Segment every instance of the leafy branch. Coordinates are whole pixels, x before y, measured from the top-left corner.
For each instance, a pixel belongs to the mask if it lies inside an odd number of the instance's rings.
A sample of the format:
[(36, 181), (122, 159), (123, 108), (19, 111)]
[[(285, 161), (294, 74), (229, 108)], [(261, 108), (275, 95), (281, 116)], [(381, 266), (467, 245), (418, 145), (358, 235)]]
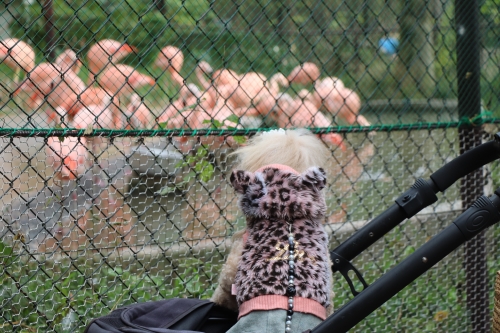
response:
[[(181, 168), (188, 167), (192, 170), (185, 175), (184, 174), (182, 181), (172, 186), (165, 186), (155, 193), (158, 195), (166, 195), (175, 191), (176, 189), (184, 187), (197, 177), (203, 182), (208, 182), (213, 176), (215, 170), (214, 167), (206, 158), (210, 149), (204, 146), (200, 146), (197, 150), (195, 155), (191, 156), (187, 156), (185, 160), (180, 162), (175, 165), (176, 168)], [(202, 124), (211, 124), (211, 128), (218, 129), (224, 127), (228, 129), (236, 129), (236, 127), (227, 125), (226, 122), (234, 123), (236, 126), (240, 119), (235, 115), (231, 115), (223, 120), (222, 122), (216, 119), (204, 120)], [(246, 138), (243, 136), (233, 136), (235, 142), (242, 144), (246, 142)], [(166, 126), (166, 123), (161, 123), (160, 126)]]
[[(211, 128), (217, 129), (224, 128), (231, 130), (235, 130), (236, 126), (239, 122), (240, 118), (234, 114), (233, 114), (224, 119), (222, 122), (216, 119), (209, 119), (203, 120), (203, 124), (211, 124)], [(246, 142), (246, 138), (243, 136), (233, 136), (234, 141), (238, 143), (239, 144), (243, 144)], [(227, 122), (233, 123), (235, 124), (231, 126), (225, 123)]]
[(165, 195), (174, 192), (177, 188), (181, 188), (190, 183), (194, 179), (198, 176), (202, 182), (207, 182), (213, 177), (214, 171), (214, 166), (205, 158), (208, 154), (208, 148), (201, 146), (197, 150), (195, 156), (187, 156), (185, 160), (181, 161), (174, 166), (177, 168), (181, 168), (188, 167), (192, 170), (185, 175), (184, 174), (182, 181), (178, 183), (173, 186), (166, 186), (156, 193), (158, 195)]

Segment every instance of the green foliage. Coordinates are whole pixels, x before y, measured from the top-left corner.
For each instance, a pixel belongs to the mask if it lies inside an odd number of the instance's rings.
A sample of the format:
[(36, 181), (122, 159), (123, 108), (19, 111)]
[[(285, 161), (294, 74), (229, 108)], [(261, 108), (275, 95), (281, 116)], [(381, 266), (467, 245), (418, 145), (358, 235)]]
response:
[[(352, 332), (365, 332), (370, 328), (375, 332), (458, 332), (468, 332), (467, 325), (468, 315), (465, 302), (465, 292), (463, 288), (465, 277), (463, 270), (458, 270), (458, 274), (450, 272), (457, 268), (442, 267), (438, 265), (419, 278), (388, 301), (354, 328)], [(396, 261), (400, 262), (415, 251), (414, 247), (406, 243), (404, 233), (396, 231), (391, 235), (395, 238), (388, 240), (382, 251), (375, 261), (368, 261), (363, 264), (363, 271), (366, 272), (365, 278), (376, 278), (393, 267)], [(353, 296), (347, 290), (347, 284), (340, 275), (336, 276), (337, 280), (334, 284), (334, 290), (343, 290), (336, 295), (335, 302), (336, 308), (348, 302)], [(454, 274), (452, 277), (444, 274)], [(362, 289), (358, 283), (358, 290)], [(375, 281), (366, 281), (370, 284)], [(390, 330), (380, 330), (388, 328)]]
[[(187, 156), (184, 160), (176, 164), (175, 168), (187, 168), (191, 169), (183, 177), (182, 181), (176, 184), (175, 187), (169, 186), (164, 187), (155, 194), (159, 195), (165, 195), (174, 192), (177, 188), (181, 188), (190, 184), (193, 180), (198, 179), (205, 183), (211, 180), (215, 170), (213, 164), (207, 160), (209, 153), (209, 148), (202, 145), (197, 150), (195, 154)], [(222, 128), (233, 129), (237, 128), (233, 126), (229, 126), (226, 122), (232, 123), (237, 125), (240, 118), (233, 114), (229, 116), (221, 122), (216, 119), (204, 120), (202, 124), (211, 124), (211, 128), (218, 129)], [(232, 136), (236, 143), (243, 144), (246, 142), (246, 138), (242, 136)], [(165, 123), (160, 123), (160, 128), (165, 128), (167, 124)]]
[(500, 25), (500, 1), (498, 0), (486, 0), (488, 1), (484, 1), (480, 2), (482, 3), (480, 10), (483, 17), (486, 21), (492, 21), (495, 25)]
[[(56, 129), (63, 129), (62, 125), (61, 124), (57, 124), (53, 127)], [(58, 137), (58, 140), (62, 143), (64, 142), (65, 138), (64, 136), (60, 136), (62, 137)]]
[[(185, 56), (185, 63), (181, 74), (190, 81), (195, 64), (200, 60), (206, 60), (215, 68), (228, 67), (240, 72), (257, 71), (269, 76), (279, 71), (286, 74), (296, 65), (307, 60), (319, 64), (324, 76), (338, 76), (364, 100), (380, 99), (431, 98), (455, 99), (456, 95), (454, 3), (449, 1), (435, 3), (428, 11), (438, 15), (433, 18), (432, 45), (434, 57), (429, 70), (434, 72), (435, 84), (429, 93), (418, 90), (410, 95), (403, 92), (399, 80), (401, 70), (397, 65), (399, 57), (391, 58), (378, 51), (378, 40), (388, 34), (397, 35), (400, 15), (405, 5), (399, 2), (374, 1), (366, 2), (360, 10), (354, 10), (342, 0), (316, 2), (307, 0), (292, 3), (255, 1), (238, 4), (227, 1), (170, 0), (166, 2), (165, 14), (160, 13), (151, 0), (125, 1), (99, 0), (95, 1), (77, 0), (53, 1), (57, 53), (68, 47), (78, 50), (83, 60), (89, 46), (100, 39), (111, 38), (130, 43), (138, 48), (138, 54), (129, 56), (124, 62), (136, 66), (159, 79), (165, 74), (151, 65), (162, 46), (170, 44), (181, 48)], [(499, 112), (496, 92), (499, 85), (498, 61), (495, 50), (500, 32), (499, 0), (481, 1), (482, 42), (486, 52), (484, 68), (483, 92), (485, 103), (492, 105), (492, 111)], [(33, 1), (18, 8), (9, 7), (16, 18), (11, 25), (14, 36), (28, 41), (37, 48), (39, 62), (44, 60), (46, 29), (41, 2)], [(159, 101), (176, 93), (171, 85), (165, 83), (163, 87), (156, 87), (145, 96), (149, 103), (163, 104)], [(288, 92), (295, 93), (293, 86)]]
[(208, 182), (212, 178), (214, 171), (214, 167), (206, 158), (209, 152), (208, 148), (201, 146), (197, 150), (195, 156), (188, 156), (185, 160), (178, 163), (175, 167), (191, 167), (192, 171), (188, 172), (184, 177), (184, 182), (188, 183), (193, 179), (198, 176), (200, 180), (204, 182)]
[(176, 164), (175, 168), (188, 168), (191, 170), (184, 174), (182, 180), (173, 186), (166, 186), (161, 189), (155, 194), (160, 195), (165, 195), (173, 192), (177, 189), (179, 189), (189, 185), (191, 183), (196, 179), (206, 183), (212, 179), (215, 170), (213, 165), (207, 159), (207, 157), (209, 152), (208, 148), (204, 146), (199, 146), (195, 154), (196, 155), (189, 155), (182, 161)]
[[(233, 130), (237, 128), (235, 127), (239, 122), (239, 117), (234, 114), (229, 116), (221, 122), (220, 121), (216, 119), (205, 120), (204, 119), (203, 124), (211, 124), (211, 128), (218, 129), (225, 128), (229, 130)], [(246, 138), (243, 136), (233, 136), (234, 141), (238, 143), (239, 144), (243, 144), (246, 142)], [(235, 124), (231, 126), (225, 123), (228, 122)]]
[[(207, 278), (200, 272), (211, 272), (213, 267), (208, 263), (204, 263), (200, 260), (196, 259), (185, 259), (177, 267), (176, 276), (172, 281), (173, 288), (172, 297), (210, 298), (213, 294), (213, 290), (207, 288)], [(203, 270), (199, 269), (203, 266)]]
[(160, 275), (143, 269), (138, 271), (124, 270), (117, 265), (113, 267), (98, 265), (93, 268), (91, 262), (84, 259), (70, 261), (65, 259), (57, 263), (46, 262), (42, 267), (36, 261), (24, 254), (19, 243), (12, 247), (0, 242), (0, 303), (2, 316), (0, 316), (0, 332), (68, 332), (81, 331), (92, 319), (106, 314), (113, 310), (126, 304), (177, 297), (210, 298), (212, 293), (212, 277), (199, 272), (217, 272), (210, 265), (197, 259), (180, 259), (163, 269)]

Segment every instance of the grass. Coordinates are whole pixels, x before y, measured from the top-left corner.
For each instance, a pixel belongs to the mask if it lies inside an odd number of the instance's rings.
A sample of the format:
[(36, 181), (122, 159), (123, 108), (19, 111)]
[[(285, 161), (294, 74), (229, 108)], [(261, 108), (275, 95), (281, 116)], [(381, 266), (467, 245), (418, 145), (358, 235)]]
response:
[(0, 281), (0, 327), (6, 331), (19, 332), (81, 332), (91, 319), (104, 315), (117, 308), (127, 304), (176, 297), (210, 298), (212, 281), (203, 274), (199, 267), (209, 271), (219, 271), (209, 263), (194, 259), (170, 260), (171, 266), (166, 266), (158, 272), (147, 266), (142, 268), (129, 266), (124, 262), (119, 260), (112, 265), (97, 262), (93, 263), (83, 257), (76, 260), (64, 259), (59, 262), (43, 261), (41, 266), (31, 257), (20, 254), (23, 252), (19, 246), (10, 247), (0, 242), (0, 255), (3, 271)]
[[(466, 285), (465, 272), (462, 267), (463, 257), (462, 253), (463, 249), (459, 248), (438, 264), (388, 301), (349, 332), (392, 332), (396, 333), (411, 332), (471, 332), (469, 313), (466, 302)], [(375, 245), (375, 247), (384, 247), (380, 252), (369, 250), (380, 254), (371, 261), (365, 258), (357, 262), (358, 268), (362, 269), (369, 284), (389, 269), (415, 251), (415, 246), (408, 243), (406, 239), (409, 231), (396, 230), (383, 239), (384, 245)], [(337, 273), (334, 288), (337, 293), (335, 302), (337, 308), (349, 301), (352, 297), (345, 282), (341, 276)], [(494, 285), (495, 272), (500, 269), (500, 249), (497, 247), (491, 248), (488, 257), (488, 274), (490, 286)], [(500, 225), (496, 225), (490, 232), (491, 238), (487, 244), (495, 244), (492, 240), (500, 235)], [(493, 308), (493, 288), (490, 287), (490, 292), (487, 296), (490, 300), (490, 312)]]

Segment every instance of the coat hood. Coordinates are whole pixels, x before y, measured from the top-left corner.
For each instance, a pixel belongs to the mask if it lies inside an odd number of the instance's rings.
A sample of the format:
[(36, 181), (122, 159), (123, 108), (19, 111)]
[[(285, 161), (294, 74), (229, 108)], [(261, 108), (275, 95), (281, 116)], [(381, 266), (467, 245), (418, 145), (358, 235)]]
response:
[(254, 173), (241, 170), (234, 170), (230, 177), (230, 181), (236, 192), (240, 194), (239, 207), (247, 217), (266, 218), (277, 218), (292, 221), (296, 219), (309, 218), (316, 219), (324, 216), (326, 209), (325, 199), (322, 190), (326, 184), (326, 175), (324, 169), (317, 167), (311, 167), (301, 174), (296, 174), (288, 169), (271, 166), (259, 169), (260, 171)]

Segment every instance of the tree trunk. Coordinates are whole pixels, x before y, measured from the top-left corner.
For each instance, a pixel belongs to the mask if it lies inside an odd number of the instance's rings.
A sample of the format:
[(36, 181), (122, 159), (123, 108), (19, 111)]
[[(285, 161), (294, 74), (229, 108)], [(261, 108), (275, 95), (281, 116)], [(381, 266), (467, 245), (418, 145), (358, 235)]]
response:
[(45, 37), (46, 43), (45, 58), (49, 61), (55, 61), (55, 53), (56, 41), (54, 31), (54, 25), (53, 18), (54, 20), (53, 1), (51, 0), (45, 0), (43, 5), (42, 10), (45, 20)]
[(165, 0), (154, 0), (154, 3), (156, 8), (161, 14), (165, 16), (166, 14), (166, 9)]

